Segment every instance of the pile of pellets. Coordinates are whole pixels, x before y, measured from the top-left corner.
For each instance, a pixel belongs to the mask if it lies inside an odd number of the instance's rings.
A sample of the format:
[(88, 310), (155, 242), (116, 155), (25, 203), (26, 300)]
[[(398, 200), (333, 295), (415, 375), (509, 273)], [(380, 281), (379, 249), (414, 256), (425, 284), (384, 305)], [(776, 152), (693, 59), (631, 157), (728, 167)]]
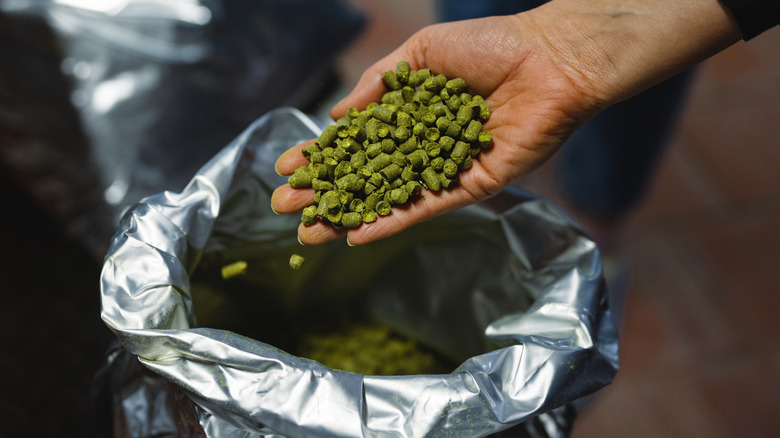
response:
[(491, 115), (483, 97), (467, 93), (467, 83), (462, 78), (448, 79), (442, 74), (434, 75), (430, 69), (410, 70), (408, 62), (400, 61), (394, 71), (388, 71), (381, 77), (388, 90), (383, 96), (380, 103), (374, 102), (361, 111), (351, 107), (346, 115), (327, 127), (313, 144), (301, 150), (310, 163), (297, 168), (287, 181), (294, 188), (312, 187), (315, 191), (314, 204), (303, 209), (301, 220), (305, 226), (321, 220), (338, 228), (350, 228), (375, 221), (377, 217), (389, 214), (393, 206), (405, 204), (419, 197), (423, 187), (433, 192), (454, 187), (460, 171), (470, 168), (475, 157), (493, 143), (492, 132), (483, 129), (483, 124)]
[(452, 366), (414, 341), (404, 337), (379, 324), (365, 323), (346, 326), (338, 330), (321, 332), (304, 336), (298, 354), (321, 363), (329, 368), (369, 375), (379, 375), (384, 376), (446, 373), (451, 371)]

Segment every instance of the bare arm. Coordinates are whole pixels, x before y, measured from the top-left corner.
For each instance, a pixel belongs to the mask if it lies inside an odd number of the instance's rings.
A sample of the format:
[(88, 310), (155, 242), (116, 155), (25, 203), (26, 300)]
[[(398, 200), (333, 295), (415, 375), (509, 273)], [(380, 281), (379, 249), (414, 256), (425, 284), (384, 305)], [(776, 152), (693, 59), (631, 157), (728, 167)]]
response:
[[(318, 244), (347, 235), (350, 244), (362, 244), (393, 235), (413, 224), (490, 197), (543, 164), (580, 125), (603, 109), (650, 87), (726, 48), (740, 39), (739, 30), (730, 15), (717, 0), (555, 0), (534, 10), (512, 16), (496, 17), (433, 25), (418, 32), (397, 49), (368, 69), (352, 92), (332, 110), (331, 115), (337, 119), (351, 107), (363, 108), (370, 102), (379, 100), (384, 91), (381, 75), (401, 60), (409, 61), (413, 69), (428, 67), (449, 77), (463, 77), (475, 93), (485, 96), (493, 114), (484, 127), (494, 133), (494, 147), (483, 152), (470, 169), (460, 175), (457, 189), (435, 193), (427, 192), (425, 197), (374, 222), (346, 231), (321, 223), (299, 228), (299, 238), (305, 244)], [(295, 212), (312, 203), (312, 191), (283, 185), (272, 196), (272, 207), (279, 213)], [(277, 162), (277, 171), (285, 175), (306, 162), (297, 146), (286, 153)]]

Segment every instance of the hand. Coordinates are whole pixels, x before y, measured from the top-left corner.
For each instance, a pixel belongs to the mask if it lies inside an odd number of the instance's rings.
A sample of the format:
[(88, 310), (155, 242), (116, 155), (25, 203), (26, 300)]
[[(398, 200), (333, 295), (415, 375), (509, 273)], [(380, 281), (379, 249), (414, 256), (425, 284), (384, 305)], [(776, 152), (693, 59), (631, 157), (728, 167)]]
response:
[[(557, 0), (527, 13), (433, 25), (418, 32), (400, 47), (368, 69), (352, 92), (333, 108), (331, 115), (335, 120), (344, 115), (349, 107), (364, 108), (368, 103), (379, 100), (385, 91), (381, 78), (385, 71), (394, 69), (399, 60), (409, 61), (412, 69), (429, 68), (435, 73), (465, 79), (471, 91), (484, 97), (493, 114), (484, 126), (494, 134), (494, 146), (480, 153), (470, 169), (459, 174), (457, 188), (437, 192), (423, 191), (423, 197), (402, 207), (394, 207), (390, 215), (349, 230), (338, 230), (321, 222), (299, 228), (299, 238), (303, 244), (320, 244), (346, 235), (349, 243), (355, 245), (371, 242), (397, 233), (411, 225), (488, 198), (535, 169), (552, 156), (574, 130), (600, 110), (641, 90), (686, 67), (686, 61), (702, 53), (700, 46), (675, 43), (673, 35), (650, 46), (637, 37), (648, 26), (638, 12), (625, 18), (586, 10), (589, 2)], [(313, 203), (313, 190), (294, 189), (284, 184), (272, 195), (272, 206), (277, 213), (291, 213)], [(311, 142), (291, 148), (278, 159), (276, 167), (280, 174), (289, 175), (298, 167), (308, 163), (299, 151)], [(675, 49), (660, 64), (652, 59), (662, 47), (675, 44)], [(626, 2), (618, 2), (613, 8), (625, 12)], [(718, 33), (719, 41), (731, 40)], [(638, 0), (640, 12), (646, 6)], [(696, 3), (715, 0), (690, 0)]]

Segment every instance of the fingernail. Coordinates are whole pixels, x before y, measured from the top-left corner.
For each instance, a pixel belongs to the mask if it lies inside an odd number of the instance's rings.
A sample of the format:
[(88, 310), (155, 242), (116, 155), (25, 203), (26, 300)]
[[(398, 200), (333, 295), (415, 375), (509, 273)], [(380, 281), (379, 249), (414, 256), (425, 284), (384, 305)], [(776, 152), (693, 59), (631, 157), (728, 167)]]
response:
[(297, 239), (299, 244), (303, 246), (305, 246), (305, 245), (301, 240), (301, 239), (300, 235), (297, 235)]

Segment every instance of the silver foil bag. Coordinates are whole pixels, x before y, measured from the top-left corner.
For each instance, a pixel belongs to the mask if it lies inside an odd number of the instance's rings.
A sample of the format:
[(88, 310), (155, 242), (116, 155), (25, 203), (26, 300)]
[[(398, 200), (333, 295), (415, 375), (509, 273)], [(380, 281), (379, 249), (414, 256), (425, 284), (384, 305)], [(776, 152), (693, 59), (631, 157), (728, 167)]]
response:
[[(283, 108), (268, 112), (200, 169), (181, 193), (164, 192), (144, 199), (125, 214), (105, 259), (101, 280), (102, 318), (131, 354), (163, 381), (176, 387), (184, 397), (174, 405), (183, 406), (201, 437), (359, 437), (486, 436), (542, 418), (543, 436), (562, 436), (553, 419), (560, 409), (610, 383), (617, 369), (617, 336), (610, 312), (598, 248), (572, 219), (548, 201), (510, 190), (491, 200), (414, 226), (391, 238), (354, 248), (341, 241), (319, 246), (301, 246), (296, 238), (299, 215), (275, 215), (269, 207), (273, 189), (287, 180), (274, 172), (276, 157), (293, 145), (316, 136), (323, 127), (296, 110)], [(287, 351), (282, 341), (298, 324), (318, 319), (377, 321), (437, 351), (455, 363), (451, 373), (434, 375), (374, 376), (336, 370)], [(224, 281), (216, 273), (220, 267), (238, 260), (247, 261), (247, 274)], [(293, 272), (287, 262), (294, 252), (307, 258), (302, 269)]]
[[(18, 56), (2, 59), (3, 69), (15, 73), (0, 75), (0, 92), (11, 111), (0, 106), (0, 122), (34, 134), (51, 133), (55, 140), (40, 141), (15, 154), (0, 150), (0, 165), (7, 161), (17, 172), (36, 175), (25, 180), (42, 205), (59, 205), (58, 215), (79, 240), (84, 241), (101, 257), (123, 211), (147, 195), (165, 190), (181, 190), (197, 170), (239, 132), (265, 112), (281, 106), (307, 107), (330, 88), (336, 58), (361, 31), (366, 20), (362, 12), (345, 0), (0, 0), (0, 13), (8, 14), (7, 23), (17, 23), (16, 38), (25, 42), (25, 50), (5, 48)], [(61, 82), (70, 95), (58, 100), (38, 97), (52, 94), (50, 84)], [(40, 157), (57, 157), (55, 163), (43, 168)], [(65, 195), (52, 194), (51, 186), (67, 189)], [(0, 40), (0, 50), (9, 44)]]

